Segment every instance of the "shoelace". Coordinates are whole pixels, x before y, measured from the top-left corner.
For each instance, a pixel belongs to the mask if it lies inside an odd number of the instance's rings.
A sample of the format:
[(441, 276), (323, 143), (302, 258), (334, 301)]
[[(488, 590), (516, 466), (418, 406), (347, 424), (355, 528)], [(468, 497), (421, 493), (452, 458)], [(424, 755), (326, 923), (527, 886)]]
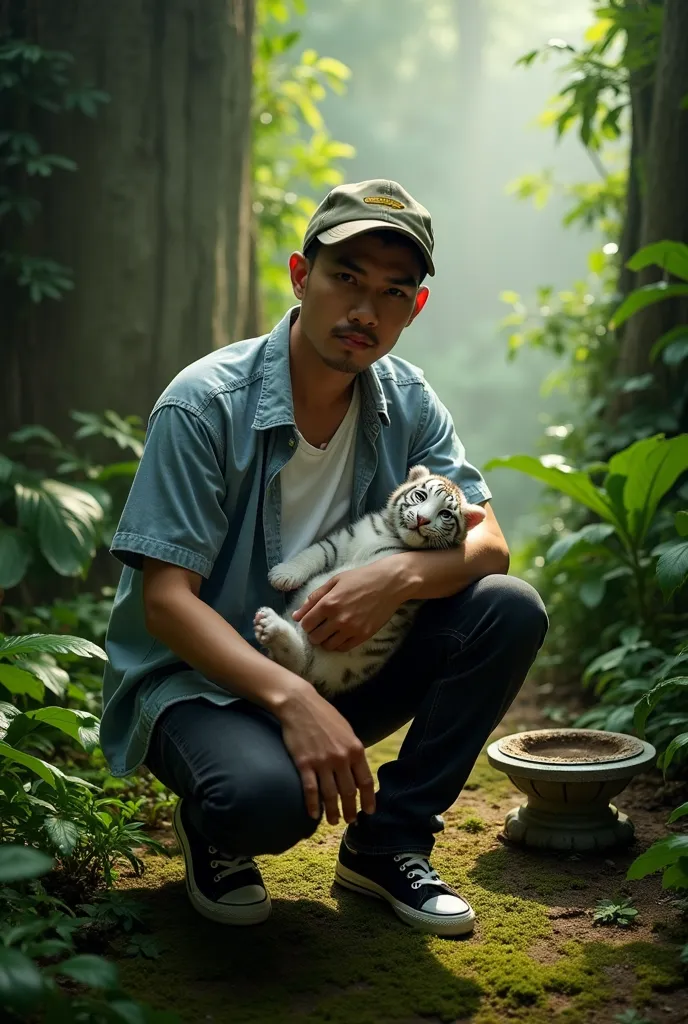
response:
[(416, 878), (419, 880), (412, 883), (412, 888), (417, 889), (422, 885), (429, 884), (444, 886), (445, 884), (430, 864), (427, 858), (416, 854), (401, 854), (395, 855), (394, 859), (399, 865), (399, 870), (406, 872), (409, 879)]
[(254, 866), (253, 861), (250, 857), (244, 856), (231, 857), (211, 846), (207, 851), (212, 855), (220, 854), (218, 858), (211, 860), (210, 864), (211, 868), (221, 867), (225, 869), (217, 873), (214, 877), (214, 881), (218, 882), (231, 875), (246, 868), (248, 866)]

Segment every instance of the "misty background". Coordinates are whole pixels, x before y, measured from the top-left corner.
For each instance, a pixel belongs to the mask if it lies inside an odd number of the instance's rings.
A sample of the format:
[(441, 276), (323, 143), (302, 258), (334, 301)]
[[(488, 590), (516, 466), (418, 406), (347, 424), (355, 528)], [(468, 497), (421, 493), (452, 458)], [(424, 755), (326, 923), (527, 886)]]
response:
[[(516, 290), (529, 305), (539, 284), (565, 288), (587, 273), (586, 258), (596, 239), (576, 228), (563, 229), (564, 200), (555, 196), (541, 210), (507, 192), (507, 185), (519, 176), (551, 169), (557, 181), (570, 182), (594, 179), (595, 171), (579, 140), (571, 133), (557, 143), (553, 130), (535, 123), (548, 101), (564, 85), (556, 55), (527, 69), (514, 66), (519, 56), (557, 37), (578, 45), (591, 18), (590, 0), (573, 0), (565, 6), (557, 0), (423, 0), (320, 0), (296, 26), (302, 31), (302, 45), (342, 61), (353, 71), (345, 96), (329, 95), (321, 107), (332, 137), (354, 145), (356, 158), (342, 162), (345, 181), (385, 176), (399, 181), (432, 212), (437, 273), (429, 282), (432, 296), (421, 317), (402, 335), (395, 352), (424, 368), (427, 378), (449, 408), (470, 460), (481, 468), (491, 457), (519, 452), (540, 453), (544, 425), (566, 416), (567, 398), (559, 391), (546, 398), (540, 392), (542, 381), (555, 364), (552, 357), (524, 348), (513, 363), (506, 360), (506, 333), (499, 322), (511, 309), (498, 297), (503, 290)], [(517, 543), (535, 528), (538, 485), (516, 474), (497, 472), (488, 475), (497, 513), (511, 543)]]

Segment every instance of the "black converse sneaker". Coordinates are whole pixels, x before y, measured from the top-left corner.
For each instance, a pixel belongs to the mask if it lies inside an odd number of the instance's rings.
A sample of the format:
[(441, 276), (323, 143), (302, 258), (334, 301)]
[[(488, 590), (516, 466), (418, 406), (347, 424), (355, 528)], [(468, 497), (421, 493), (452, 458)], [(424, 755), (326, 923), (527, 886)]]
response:
[(353, 852), (342, 839), (335, 874), (336, 881), (343, 886), (363, 894), (386, 900), (402, 920), (416, 929), (440, 936), (457, 935), (472, 932), (475, 915), (469, 904), (451, 887), (440, 879), (426, 857), (413, 853), (371, 855)]
[(271, 912), (271, 902), (257, 865), (251, 858), (244, 856), (231, 856), (211, 846), (194, 830), (185, 812), (184, 801), (180, 799), (175, 809), (173, 824), (185, 860), (187, 889), (190, 900), (195, 909), (205, 917), (223, 924), (242, 925), (258, 924), (266, 920)]

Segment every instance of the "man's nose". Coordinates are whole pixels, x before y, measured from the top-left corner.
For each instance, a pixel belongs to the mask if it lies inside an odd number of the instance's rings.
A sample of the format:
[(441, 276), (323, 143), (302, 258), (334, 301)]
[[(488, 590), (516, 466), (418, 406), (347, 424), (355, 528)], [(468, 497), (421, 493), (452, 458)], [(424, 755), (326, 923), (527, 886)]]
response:
[(377, 325), (378, 319), (372, 302), (362, 301), (356, 308), (351, 310), (349, 317), (350, 321), (365, 326), (373, 328)]

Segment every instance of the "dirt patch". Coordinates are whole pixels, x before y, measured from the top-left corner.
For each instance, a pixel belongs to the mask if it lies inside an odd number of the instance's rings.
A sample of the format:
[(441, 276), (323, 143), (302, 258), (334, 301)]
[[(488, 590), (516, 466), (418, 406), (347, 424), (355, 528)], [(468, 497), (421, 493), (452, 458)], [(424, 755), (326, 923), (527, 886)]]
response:
[[(167, 949), (157, 962), (120, 961), (123, 984), (159, 1008), (174, 1008), (188, 1024), (302, 1024), (463, 1024), (500, 1024), (511, 1019), (526, 1024), (612, 1024), (617, 1013), (634, 1007), (654, 1021), (672, 1024), (688, 1020), (688, 994), (678, 962), (679, 942), (684, 940), (675, 911), (657, 876), (628, 884), (624, 874), (634, 857), (665, 831), (664, 822), (675, 802), (672, 791), (660, 808), (650, 805), (658, 792), (637, 777), (617, 801), (636, 823), (637, 837), (633, 849), (609, 855), (582, 855), (529, 851), (504, 843), (501, 833), (506, 812), (524, 799), (504, 775), (490, 768), (483, 753), (458, 801), (444, 814), (445, 830), (438, 834), (433, 863), (472, 902), (478, 918), (474, 935), (455, 941), (421, 935), (401, 925), (387, 905), (333, 886), (333, 868), (343, 826), (322, 825), (314, 837), (279, 857), (258, 858), (275, 906), (270, 922), (253, 929), (223, 929), (195, 915), (185, 896), (182, 859), (145, 858), (149, 869), (143, 879), (121, 876), (121, 887), (139, 892), (151, 910), (155, 934)], [(525, 689), (492, 739), (517, 731), (546, 727), (538, 707), (545, 703), (532, 685)], [(629, 895), (640, 913), (632, 928), (595, 926), (592, 917), (597, 901)], [(404, 734), (400, 732), (369, 751), (373, 769), (395, 756)], [(162, 828), (155, 836), (175, 850), (170, 832)]]

